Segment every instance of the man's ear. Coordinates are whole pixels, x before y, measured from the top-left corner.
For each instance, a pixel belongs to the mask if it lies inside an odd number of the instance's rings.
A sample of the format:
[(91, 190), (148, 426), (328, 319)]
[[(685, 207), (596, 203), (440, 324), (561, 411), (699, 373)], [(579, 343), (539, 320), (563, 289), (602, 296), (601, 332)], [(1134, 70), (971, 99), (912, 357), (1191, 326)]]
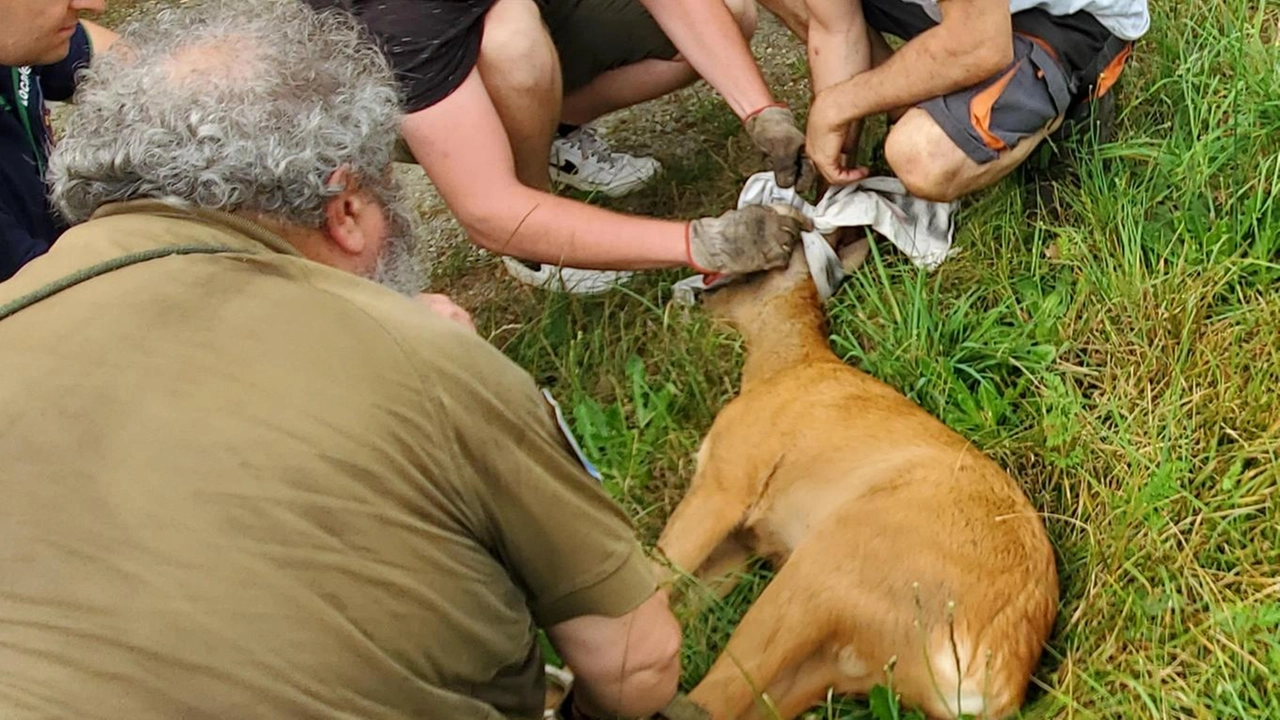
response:
[(377, 242), (378, 238), (370, 236), (370, 213), (381, 216), (381, 209), (369, 194), (362, 190), (351, 172), (345, 166), (333, 171), (328, 180), (329, 185), (341, 187), (341, 191), (325, 203), (325, 232), (344, 254), (355, 256), (363, 255), (369, 247)]

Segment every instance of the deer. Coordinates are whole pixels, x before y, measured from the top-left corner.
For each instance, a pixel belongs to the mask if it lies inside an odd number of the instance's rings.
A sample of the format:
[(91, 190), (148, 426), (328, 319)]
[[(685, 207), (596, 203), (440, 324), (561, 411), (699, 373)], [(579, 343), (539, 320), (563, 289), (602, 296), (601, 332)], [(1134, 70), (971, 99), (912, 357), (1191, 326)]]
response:
[[(1043, 522), (1022, 489), (997, 463), (899, 391), (842, 361), (830, 348), (825, 312), (800, 248), (784, 268), (749, 275), (702, 296), (703, 308), (741, 333), (745, 346), (740, 392), (720, 410), (699, 448), (694, 476), (655, 544), (664, 584), (689, 575), (723, 598), (755, 557), (768, 562), (776, 572), (748, 610), (706, 675), (665, 717), (762, 718), (788, 720), (823, 702), (828, 694), (862, 696), (890, 681), (904, 706), (921, 709), (929, 718), (1004, 718), (1019, 709), (1057, 615), (1059, 589), (1054, 553)], [(870, 246), (865, 236), (837, 252), (847, 273), (865, 261)]]

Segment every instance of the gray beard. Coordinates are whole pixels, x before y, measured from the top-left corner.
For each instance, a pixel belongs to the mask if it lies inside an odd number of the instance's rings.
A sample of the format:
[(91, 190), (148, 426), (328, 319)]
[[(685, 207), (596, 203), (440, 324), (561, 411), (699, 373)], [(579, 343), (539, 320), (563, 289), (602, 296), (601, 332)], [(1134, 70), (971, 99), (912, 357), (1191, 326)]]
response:
[(399, 184), (395, 184), (382, 195), (389, 232), (370, 279), (404, 295), (415, 296), (422, 291), (425, 281), (424, 267), (417, 257), (418, 232), (420, 224), (415, 213), (410, 210)]

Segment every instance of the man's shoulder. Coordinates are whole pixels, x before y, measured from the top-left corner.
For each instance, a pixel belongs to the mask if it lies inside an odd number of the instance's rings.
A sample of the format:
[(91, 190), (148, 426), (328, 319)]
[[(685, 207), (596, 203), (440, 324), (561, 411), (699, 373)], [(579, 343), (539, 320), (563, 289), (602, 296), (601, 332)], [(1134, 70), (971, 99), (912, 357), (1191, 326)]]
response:
[(378, 325), (420, 372), (482, 377), (505, 374), (516, 367), (505, 355), (471, 330), (453, 321), (441, 317), (419, 301), (363, 278), (320, 265), (310, 273), (309, 282), (314, 289), (331, 295), (348, 304), (370, 322)]

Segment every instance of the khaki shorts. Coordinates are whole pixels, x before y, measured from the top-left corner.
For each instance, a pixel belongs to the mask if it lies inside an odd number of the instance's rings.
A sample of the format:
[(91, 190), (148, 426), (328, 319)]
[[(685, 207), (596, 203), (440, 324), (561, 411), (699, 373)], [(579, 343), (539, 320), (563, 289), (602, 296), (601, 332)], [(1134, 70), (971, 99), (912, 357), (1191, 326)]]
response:
[(538, 0), (542, 14), (560, 58), (565, 94), (579, 89), (603, 73), (647, 59), (671, 60), (677, 56), (678, 51), (639, 0)]
[[(1014, 61), (999, 74), (967, 89), (930, 99), (920, 104), (964, 153), (978, 164), (990, 162), (1028, 136), (1035, 135), (1079, 104), (1099, 97), (1111, 88), (1129, 54), (1130, 44), (1119, 40), (1089, 15), (1052, 16), (1038, 8), (1013, 14)], [(868, 25), (880, 32), (908, 39), (938, 24), (920, 5), (910, 0), (864, 0), (863, 9)]]

